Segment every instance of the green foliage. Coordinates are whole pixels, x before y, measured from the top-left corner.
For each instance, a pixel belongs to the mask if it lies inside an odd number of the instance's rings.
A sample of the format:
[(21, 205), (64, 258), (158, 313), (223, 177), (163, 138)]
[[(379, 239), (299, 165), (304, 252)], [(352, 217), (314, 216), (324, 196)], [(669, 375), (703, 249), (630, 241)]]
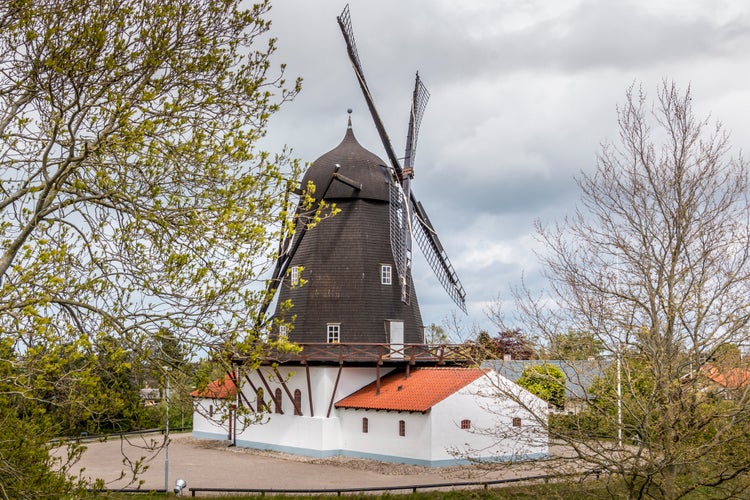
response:
[(48, 440), (51, 436), (45, 427), (30, 419), (21, 419), (5, 400), (0, 405), (0, 498), (11, 499), (32, 499), (52, 497), (57, 498), (63, 495), (73, 495), (84, 485), (66, 476), (66, 472), (83, 450), (73, 445), (64, 453), (56, 458), (51, 456)]
[(563, 407), (565, 402), (566, 382), (564, 372), (558, 367), (549, 363), (535, 364), (526, 366), (523, 371), (521, 377), (517, 380), (517, 384), (525, 388), (532, 393), (551, 404), (559, 408)]
[[(270, 61), (277, 41), (267, 36), (269, 3), (246, 4), (237, 0), (126, 0), (114, 3), (85, 0), (0, 1), (0, 271), (0, 369), (8, 374), (6, 391), (21, 423), (44, 429), (43, 436), (124, 430), (155, 422), (137, 395), (141, 386), (162, 386), (168, 371), (174, 393), (187, 393), (193, 384), (191, 357), (214, 351), (222, 362), (238, 351), (249, 352), (263, 334), (265, 318), (253, 314), (266, 299), (262, 278), (275, 257), (277, 242), (290, 226), (290, 190), (297, 187), (302, 166), (285, 151), (273, 154), (258, 149), (270, 116), (299, 91), (301, 81), (285, 82), (283, 66), (275, 70)], [(310, 219), (320, 219), (319, 208), (310, 203)], [(37, 441), (24, 441), (24, 446), (37, 447)]]
[(552, 359), (571, 360), (584, 360), (593, 357), (599, 357), (604, 348), (603, 342), (595, 337), (592, 333), (569, 329), (567, 333), (556, 334), (551, 339), (548, 356)]
[(433, 323), (425, 327), (425, 343), (429, 345), (445, 344), (449, 343), (449, 339), (447, 333), (443, 327)]

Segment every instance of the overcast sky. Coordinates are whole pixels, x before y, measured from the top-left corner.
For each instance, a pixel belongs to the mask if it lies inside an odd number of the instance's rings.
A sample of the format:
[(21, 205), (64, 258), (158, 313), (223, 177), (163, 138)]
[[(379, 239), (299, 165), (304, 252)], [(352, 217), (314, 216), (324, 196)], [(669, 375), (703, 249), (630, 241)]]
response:
[[(370, 89), (397, 153), (403, 153), (414, 73), (418, 70), (431, 95), (421, 128), (415, 168), (414, 192), (424, 205), (467, 292), (468, 313), (463, 323), (491, 329), (484, 312), (498, 298), (509, 299), (509, 287), (518, 284), (523, 273), (531, 286), (540, 289), (533, 221), (554, 221), (572, 210), (579, 196), (574, 179), (582, 171), (593, 171), (600, 143), (616, 139), (616, 107), (632, 82), (640, 82), (652, 96), (662, 79), (672, 79), (682, 88), (691, 85), (696, 113), (720, 119), (731, 134), (735, 154), (750, 147), (750, 4), (747, 0), (666, 1), (654, 0), (506, 0), (381, 0), (377, 1), (351, 0), (350, 9), (358, 51)], [(347, 3), (343, 0), (302, 1), (274, 0), (271, 14), (273, 35), (279, 39), (275, 62), (287, 64), (287, 75), (303, 77), (303, 93), (271, 120), (268, 147), (290, 146), (295, 156), (309, 162), (336, 146), (344, 136), (348, 107), (353, 109), (354, 130), (359, 142), (382, 158), (386, 158), (350, 64), (336, 18)], [(425, 324), (440, 323), (456, 309), (416, 249), (414, 272), (415, 285)], [(504, 305), (505, 312), (512, 314), (512, 304)]]

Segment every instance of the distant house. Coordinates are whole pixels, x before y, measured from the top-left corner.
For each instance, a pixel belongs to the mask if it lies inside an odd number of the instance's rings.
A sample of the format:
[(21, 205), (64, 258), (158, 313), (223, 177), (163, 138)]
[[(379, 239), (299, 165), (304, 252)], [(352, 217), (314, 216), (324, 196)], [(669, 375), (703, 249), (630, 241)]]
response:
[[(379, 377), (374, 367), (347, 367), (341, 372), (337, 367), (323, 366), (308, 367), (304, 373), (294, 373), (287, 367), (281, 366), (277, 368), (263, 367), (248, 373), (239, 400), (253, 410), (268, 411), (268, 421), (261, 425), (251, 425), (244, 429), (237, 428), (236, 441), (238, 446), (279, 451), (318, 457), (341, 455), (430, 466), (452, 465), (476, 460), (493, 461), (526, 460), (548, 456), (549, 450), (546, 430), (546, 403), (496, 372), (488, 369), (453, 367), (419, 367), (406, 371), (394, 369)], [(227, 435), (229, 418), (221, 428), (196, 413), (193, 435), (199, 438), (217, 439)], [(198, 405), (212, 404), (208, 393), (194, 394)]]
[(211, 382), (204, 388), (190, 393), (193, 398), (194, 404), (193, 433), (215, 435), (217, 439), (232, 439), (233, 433), (234, 418), (232, 406), (237, 394), (236, 385), (231, 376), (225, 374), (225, 377)]
[(734, 399), (738, 392), (743, 393), (750, 385), (750, 370), (737, 367), (723, 369), (718, 366), (711, 363), (705, 363), (700, 369), (689, 374), (682, 378), (683, 382), (691, 381), (698, 378), (702, 385), (704, 391), (711, 392), (719, 395), (725, 399)]
[(516, 360), (504, 359), (502, 360), (487, 360), (482, 363), (482, 367), (491, 368), (514, 382), (518, 380), (527, 366), (532, 365), (550, 364), (556, 366), (564, 373), (566, 381), (565, 405), (563, 409), (565, 413), (578, 414), (584, 407), (586, 402), (591, 400), (595, 397), (591, 394), (591, 388), (594, 381), (603, 376), (612, 361), (599, 359), (577, 360)]
[(161, 391), (157, 388), (151, 388), (147, 385), (146, 387), (139, 390), (139, 397), (143, 400), (143, 404), (145, 407), (149, 407), (157, 405), (158, 401), (162, 399)]

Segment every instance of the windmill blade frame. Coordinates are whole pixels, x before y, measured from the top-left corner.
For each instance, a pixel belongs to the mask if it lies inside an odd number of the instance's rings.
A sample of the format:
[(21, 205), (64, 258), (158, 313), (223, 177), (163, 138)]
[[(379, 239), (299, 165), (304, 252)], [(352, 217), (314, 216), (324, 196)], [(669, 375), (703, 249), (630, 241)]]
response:
[(465, 301), (466, 293), (438, 238), (433, 226), (421, 203), (416, 200), (412, 193), (411, 201), (412, 205), (412, 225), (414, 237), (428, 262), (445, 290), (454, 302), (463, 312), (467, 313)]
[(407, 278), (411, 260), (413, 235), (434, 272), (451, 299), (466, 313), (465, 292), (451, 264), (423, 207), (416, 199), (410, 186), (410, 181), (413, 176), (413, 166), (419, 127), (429, 96), (417, 72), (410, 116), (405, 159), (407, 168), (403, 169), (394, 150), (365, 79), (354, 36), (350, 10), (348, 3), (337, 20), (346, 44), (348, 54), (366, 102), (391, 165), (396, 189), (389, 194), (391, 201), (399, 200), (398, 205), (391, 205), (391, 245), (402, 288), (402, 300), (408, 300)]
[[(404, 161), (404, 170), (413, 169), (416, 153), (417, 142), (420, 125), (430, 96), (429, 92), (419, 76), (417, 71), (415, 79), (415, 85), (412, 97), (412, 103), (410, 113)], [(407, 176), (414, 175), (410, 172), (405, 172)]]
[(351, 21), (351, 17), (348, 4), (337, 18), (338, 23), (347, 46), (347, 51), (368, 107), (396, 178), (400, 180), (402, 173), (402, 168), (383, 123), (378, 113), (368, 86), (367, 84), (358, 54)]

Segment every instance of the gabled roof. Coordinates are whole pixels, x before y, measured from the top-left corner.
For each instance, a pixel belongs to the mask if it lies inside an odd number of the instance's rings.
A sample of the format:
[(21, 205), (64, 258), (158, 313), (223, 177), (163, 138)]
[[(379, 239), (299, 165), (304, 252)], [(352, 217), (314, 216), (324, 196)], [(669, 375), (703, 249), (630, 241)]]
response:
[(603, 377), (606, 369), (612, 362), (606, 359), (594, 359), (592, 360), (485, 360), (481, 366), (485, 368), (490, 368), (513, 381), (517, 381), (526, 367), (532, 365), (551, 364), (561, 369), (566, 377), (566, 399), (581, 399), (592, 396), (589, 392), (592, 385), (597, 378)]
[(202, 390), (191, 391), (190, 396), (197, 397), (215, 399), (230, 399), (236, 397), (236, 386), (232, 378), (227, 373), (223, 378), (212, 381)]
[(701, 369), (701, 373), (710, 380), (728, 389), (739, 389), (747, 387), (750, 383), (750, 371), (740, 368), (733, 368), (721, 371), (718, 367), (711, 364), (705, 364)]
[(392, 372), (382, 378), (380, 382), (380, 393), (376, 394), (376, 381), (335, 403), (336, 408), (387, 410), (396, 411), (426, 412), (435, 405), (473, 382), (486, 373), (483, 369), (475, 368), (446, 368), (425, 367), (412, 369), (408, 379), (403, 371)]

